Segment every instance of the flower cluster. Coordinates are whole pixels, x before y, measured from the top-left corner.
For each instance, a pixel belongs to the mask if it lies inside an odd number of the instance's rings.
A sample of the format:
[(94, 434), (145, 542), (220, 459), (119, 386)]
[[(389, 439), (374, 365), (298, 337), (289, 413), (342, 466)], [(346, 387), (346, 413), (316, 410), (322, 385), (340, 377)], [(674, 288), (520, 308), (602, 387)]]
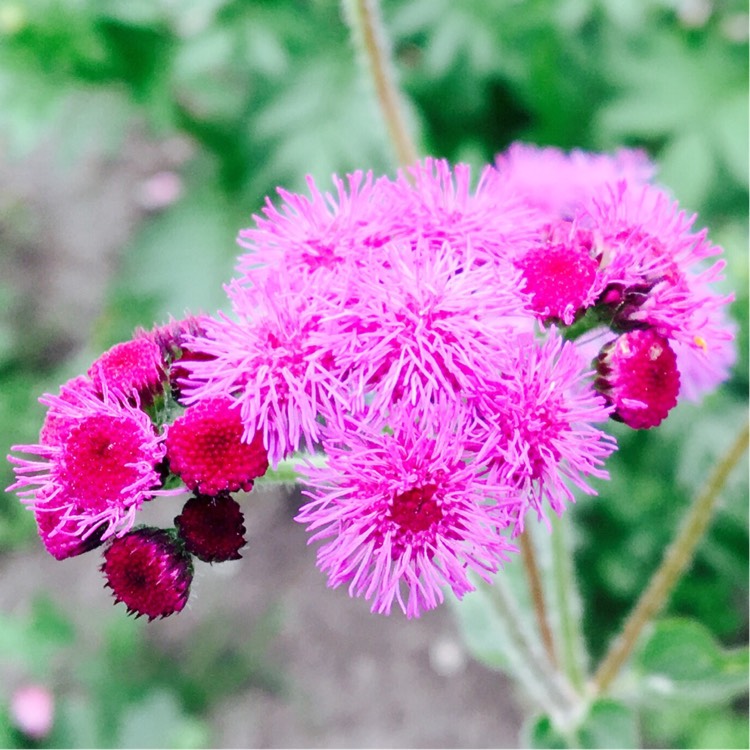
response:
[[(63, 385), (57, 395), (47, 394), (40, 399), (47, 409), (38, 444), (14, 446), (13, 450), (34, 458), (8, 457), (15, 467), (16, 481), (12, 486), (35, 513), (40, 536), (49, 553), (61, 560), (104, 546), (102, 572), (117, 601), (124, 602), (129, 612), (152, 619), (183, 610), (188, 598), (193, 569), (192, 557), (212, 563), (238, 558), (245, 541), (242, 511), (230, 493), (252, 489), (254, 479), (264, 474), (269, 464), (260, 436), (249, 443), (243, 441), (244, 427), (231, 397), (206, 399), (185, 407), (176, 382), (186, 361), (197, 356), (186, 345), (186, 337), (203, 331), (203, 319), (191, 318), (135, 334), (132, 340), (116, 345), (99, 357), (86, 372)], [(133, 524), (142, 506), (153, 498), (179, 494), (194, 491), (170, 530)]]
[[(317, 561), (330, 582), (370, 601), (373, 611), (388, 613), (395, 604), (410, 618), (438, 605), (447, 589), (459, 597), (472, 589), (472, 576), (491, 578), (515, 549), (511, 540), (523, 530), (529, 513), (542, 520), (574, 501), (574, 489), (595, 495), (592, 481), (608, 477), (604, 465), (617, 443), (602, 427), (611, 417), (637, 429), (656, 427), (681, 398), (698, 398), (726, 378), (735, 353), (725, 307), (732, 298), (715, 290), (723, 269), (721, 251), (653, 180), (654, 168), (642, 152), (626, 150), (609, 155), (514, 145), (483, 169), (474, 187), (469, 167), (429, 158), (392, 178), (357, 173), (334, 179), (332, 192), (321, 191), (310, 177), (306, 195), (281, 190), (239, 235), (238, 275), (226, 286), (231, 312), (173, 323), (139, 335), (102, 356), (87, 373), (43, 401), (49, 408), (38, 446), (16, 446), (37, 460), (14, 458), (20, 492), (35, 510), (43, 542), (57, 558), (78, 554), (109, 540), (103, 569), (116, 595), (130, 610), (153, 617), (181, 610), (189, 589), (192, 556), (210, 562), (236, 558), (245, 539), (242, 513), (230, 493), (248, 491), (269, 466), (297, 460), (307, 498), (296, 517), (320, 543)], [(143, 501), (171, 491), (176, 479), (194, 493), (170, 530), (130, 529)]]

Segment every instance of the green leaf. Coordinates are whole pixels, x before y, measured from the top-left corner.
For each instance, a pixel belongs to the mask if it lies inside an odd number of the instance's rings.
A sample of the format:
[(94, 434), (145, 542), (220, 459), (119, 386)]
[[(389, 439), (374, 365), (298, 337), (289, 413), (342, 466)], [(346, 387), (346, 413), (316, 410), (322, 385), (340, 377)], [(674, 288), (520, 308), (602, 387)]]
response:
[(585, 720), (578, 729), (578, 736), (581, 748), (635, 748), (640, 746), (637, 718), (634, 710), (621, 703), (608, 699), (603, 699), (594, 704)]
[(554, 750), (572, 747), (595, 750), (602, 748), (634, 748), (640, 746), (638, 723), (634, 710), (619, 702), (609, 699), (602, 699), (593, 704), (579, 726), (567, 734), (557, 728), (548, 716), (535, 717), (523, 727), (521, 735), (523, 745), (532, 748), (546, 748)]
[(162, 690), (154, 690), (143, 697), (141, 701), (128, 707), (122, 714), (116, 746), (122, 748), (145, 748), (149, 747), (178, 748), (177, 740), (189, 735), (182, 730), (187, 719), (173, 693)]
[(742, 186), (747, 189), (749, 180), (748, 129), (748, 91), (744, 89), (729, 96), (718, 104), (713, 117), (711, 131), (713, 135), (715, 144), (725, 166), (729, 172), (738, 182)]
[(538, 716), (533, 718), (525, 724), (521, 731), (521, 746), (523, 747), (553, 750), (563, 750), (570, 746), (563, 736), (554, 726), (548, 716)]
[(659, 159), (659, 182), (668, 186), (683, 206), (696, 209), (703, 205), (704, 200), (712, 186), (715, 170), (715, 161), (708, 135), (697, 131), (686, 131), (678, 134), (663, 150)]
[(510, 645), (504, 625), (495, 610), (495, 606), (485, 590), (479, 589), (472, 592), (459, 601), (451, 599), (463, 640), (472, 656), (484, 665), (497, 670), (508, 671), (507, 651)]
[(708, 703), (721, 703), (743, 694), (748, 691), (748, 649), (723, 650), (717, 643), (708, 629), (699, 622), (681, 618), (659, 621), (650, 638), (638, 654), (636, 668), (640, 674), (645, 690), (640, 693), (645, 704), (654, 699)]

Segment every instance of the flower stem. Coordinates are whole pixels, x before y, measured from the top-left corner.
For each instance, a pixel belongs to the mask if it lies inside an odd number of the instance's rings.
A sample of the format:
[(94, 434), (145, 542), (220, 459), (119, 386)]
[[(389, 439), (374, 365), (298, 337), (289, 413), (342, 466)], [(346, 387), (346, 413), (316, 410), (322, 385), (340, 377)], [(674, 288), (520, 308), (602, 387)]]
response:
[(524, 531), (520, 536), (519, 541), (521, 554), (527, 577), (540, 636), (549, 660), (554, 667), (558, 665), (553, 636), (549, 624), (542, 585), (533, 544), (528, 531)]
[(514, 675), (525, 688), (531, 698), (535, 699), (540, 710), (549, 715), (559, 730), (567, 734), (577, 726), (584, 706), (563, 675), (551, 665), (543, 652), (538, 640), (521, 627), (522, 616), (517, 602), (502, 574), (497, 576), (493, 584), (484, 587), (495, 606), (495, 610), (502, 623), (512, 647), (508, 649), (507, 655)]
[(255, 480), (257, 484), (262, 485), (284, 484), (291, 485), (296, 484), (299, 478), (297, 467), (301, 465), (312, 465), (318, 467), (325, 466), (327, 462), (327, 458), (325, 454), (321, 453), (312, 453), (308, 454), (296, 454), (279, 462), (275, 469), (269, 468), (263, 476)]
[(395, 83), (395, 77), (391, 57), (391, 50), (382, 21), (378, 0), (343, 0), (344, 11), (351, 30), (354, 43), (366, 64), (373, 81), (377, 98), (399, 166), (407, 166), (415, 163), (418, 159), (418, 153), (404, 116), (402, 96)]
[(569, 537), (569, 513), (552, 519), (553, 530), (551, 535), (552, 555), (552, 571), (554, 582), (556, 604), (559, 616), (558, 636), (564, 670), (573, 686), (579, 691), (584, 688), (586, 676), (586, 652), (580, 627), (582, 612), (573, 566), (572, 547)]
[(595, 696), (604, 693), (616, 677), (633, 650), (640, 634), (647, 623), (655, 616), (665, 603), (680, 575), (689, 564), (699, 541), (707, 528), (721, 491), (733, 469), (748, 448), (748, 423), (742, 430), (727, 453), (716, 465), (708, 480), (691, 505), (677, 535), (668, 549), (661, 564), (627, 620), (620, 635), (616, 638), (593, 678), (593, 691)]

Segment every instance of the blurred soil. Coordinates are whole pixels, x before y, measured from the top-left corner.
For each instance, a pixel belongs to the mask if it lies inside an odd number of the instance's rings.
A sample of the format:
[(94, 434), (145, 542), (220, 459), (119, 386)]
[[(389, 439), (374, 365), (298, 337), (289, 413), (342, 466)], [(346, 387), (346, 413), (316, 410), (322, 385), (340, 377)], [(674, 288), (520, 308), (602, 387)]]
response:
[[(345, 590), (329, 590), (315, 564), (315, 548), (306, 546), (305, 530), (291, 520), (298, 497), (274, 491), (256, 492), (243, 499), (249, 543), (240, 561), (211, 566), (199, 562), (188, 611), (148, 626), (149, 638), (174, 654), (200, 649), (207, 632), (223, 633), (236, 640), (256, 639), (274, 612), (277, 624), (263, 645), (262, 663), (276, 675), (266, 680), (252, 679), (214, 709), (210, 720), (214, 747), (517, 747), (522, 713), (507, 680), (471, 661), (460, 643), (448, 605), (410, 622), (399, 614), (386, 617), (370, 614), (367, 602), (350, 598)], [(27, 354), (44, 367), (83, 349), (104, 303), (107, 284), (116, 268), (122, 247), (146, 212), (138, 199), (143, 180), (162, 169), (175, 167), (185, 153), (184, 144), (155, 144), (133, 136), (115, 157), (91, 156), (63, 169), (56, 161), (54, 144), (49, 144), (21, 162), (0, 164), (0, 239), (9, 250), (0, 257), (0, 270), (16, 291), (4, 314), (6, 321), (22, 322), (39, 348)], [(109, 593), (103, 589), (95, 553), (59, 563), (47, 555), (39, 543), (0, 558), (0, 611), (24, 613), (36, 594), (46, 591), (75, 618), (85, 638), (95, 642), (102, 623), (126, 614), (122, 605), (113, 610)], [(179, 498), (154, 500), (145, 519), (168, 525), (181, 508)], [(10, 678), (0, 664), (0, 681)]]

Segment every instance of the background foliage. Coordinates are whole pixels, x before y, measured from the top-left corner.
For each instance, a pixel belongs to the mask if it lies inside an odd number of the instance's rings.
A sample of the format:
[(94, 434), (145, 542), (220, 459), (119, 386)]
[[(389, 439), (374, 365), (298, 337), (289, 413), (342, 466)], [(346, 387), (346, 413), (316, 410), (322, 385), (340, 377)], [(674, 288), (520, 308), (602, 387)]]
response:
[[(177, 139), (189, 148), (177, 167), (183, 191), (174, 204), (135, 215), (128, 238), (119, 248), (100, 313), (67, 348), (55, 348), (56, 330), (29, 313), (29, 300), (14, 287), (14, 268), (35, 261), (39, 240), (23, 202), (5, 188), (0, 195), (0, 448), (32, 440), (42, 417), (35, 399), (137, 327), (186, 312), (219, 309), (237, 250), (232, 239), (277, 185), (303, 190), (306, 173), (326, 185), (331, 173), (363, 168), (392, 173), (389, 150), (368, 83), (360, 75), (338, 4), (332, 0), (1, 0), (0, 5), (0, 154), (5, 161), (30, 159), (42, 145), (52, 143), (55, 159), (68, 167), (94, 154), (113, 159), (135, 133), (157, 144)], [(727, 250), (728, 288), (736, 290), (739, 356), (733, 380), (699, 407), (683, 404), (660, 429), (640, 434), (616, 429), (621, 448), (609, 463), (613, 481), (600, 484), (601, 498), (575, 509), (578, 572), (586, 607), (585, 627), (591, 653), (598, 657), (655, 566), (688, 500), (745, 417), (748, 387), (748, 73), (747, 6), (738, 0), (461, 0), (383, 1), (401, 82), (411, 102), (409, 115), (426, 152), (480, 166), (515, 139), (602, 151), (621, 145), (644, 147), (659, 164), (659, 178)], [(155, 735), (160, 746), (199, 746), (207, 741), (203, 722), (210, 698), (193, 695), (189, 673), (170, 674), (160, 655), (139, 687), (107, 684), (105, 672), (122, 658), (148, 659), (129, 624), (114, 623), (97, 650), (85, 658), (67, 718), (49, 741), (86, 746), (80, 727), (110, 726), (87, 740), (101, 746), (123, 746), (123, 734), (147, 724), (157, 705), (171, 717), (174, 736)], [(735, 477), (694, 565), (672, 598), (669, 614), (693, 618), (688, 635), (714, 649), (738, 647), (747, 641), (748, 517), (746, 477)], [(747, 711), (743, 700), (716, 708), (698, 700), (689, 717), (683, 709), (643, 712), (640, 725), (645, 742), (681, 747), (747, 747)], [(0, 655), (15, 654), (30, 673), (48, 652), (65, 654), (75, 640), (64, 615), (41, 603), (26, 622), (3, 616)], [(0, 555), (35, 544), (33, 524), (14, 496), (0, 497)], [(25, 743), (0, 717), (0, 743)], [(99, 714), (97, 721), (74, 720), (76, 712)], [(538, 725), (536, 743), (553, 742)], [(4, 487), (12, 480), (7, 466), (0, 471)]]

